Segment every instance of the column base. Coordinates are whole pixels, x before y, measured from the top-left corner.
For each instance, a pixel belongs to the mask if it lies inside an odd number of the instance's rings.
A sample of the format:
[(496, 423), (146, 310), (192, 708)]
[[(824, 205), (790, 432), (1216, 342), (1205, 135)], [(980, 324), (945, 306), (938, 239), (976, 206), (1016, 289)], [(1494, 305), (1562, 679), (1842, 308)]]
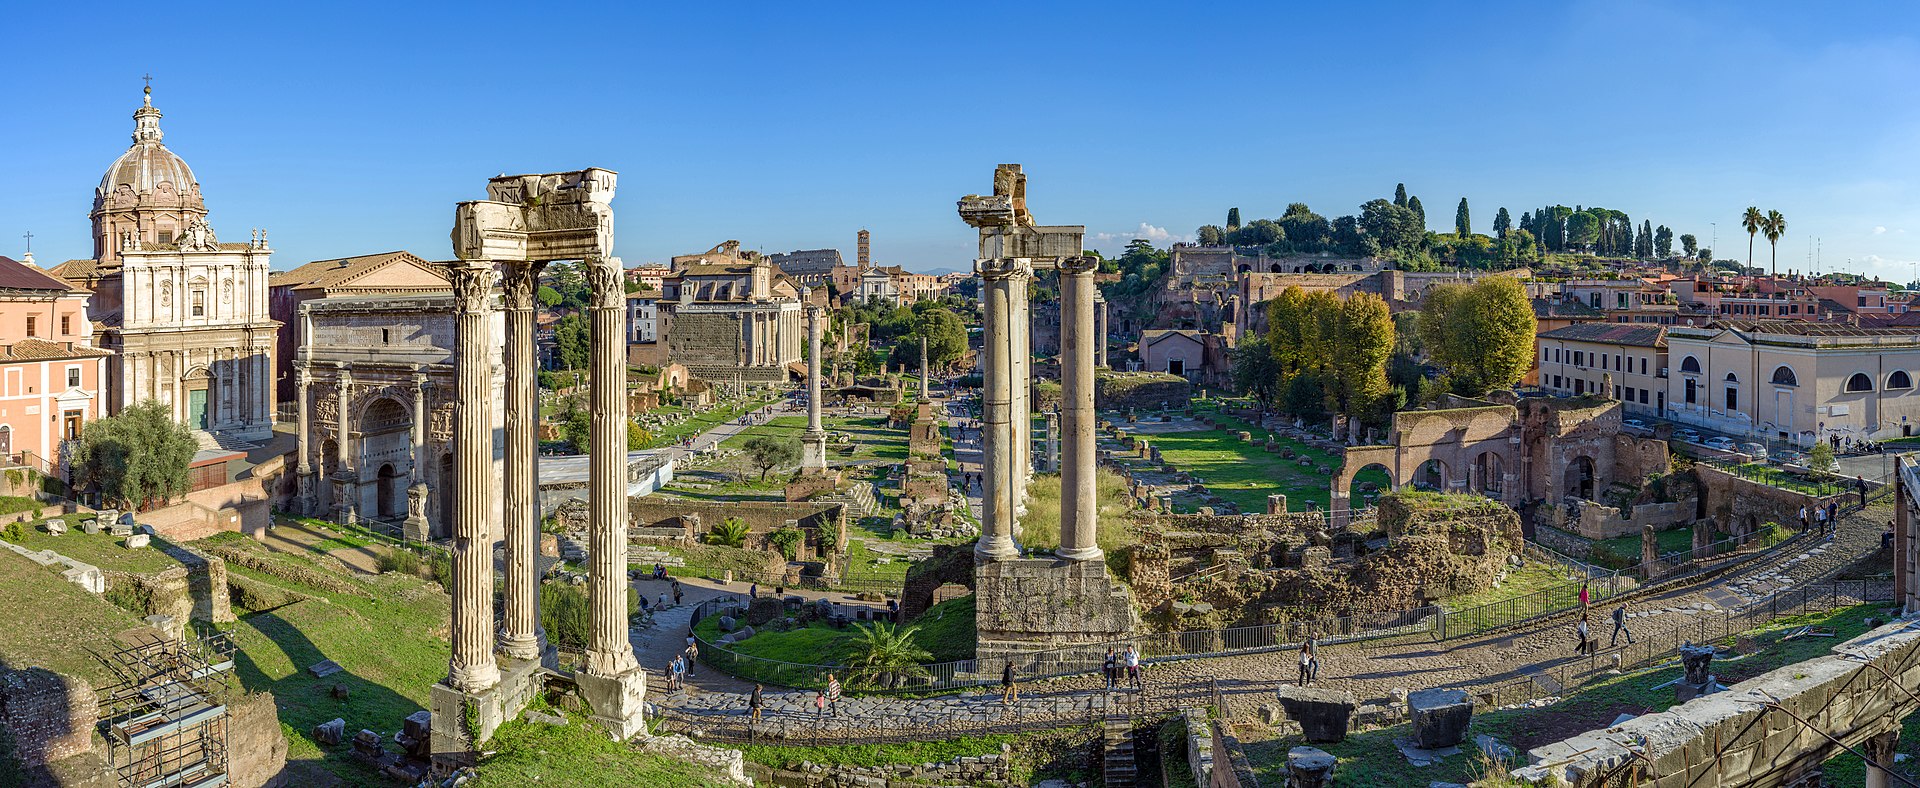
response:
[(470, 766), (477, 762), (479, 749), (506, 719), (497, 686), (475, 693), (464, 692), (443, 681), (431, 687), (429, 706), (431, 715), (430, 744), (432, 759), (436, 764), (448, 767)]
[(542, 643), (538, 637), (528, 637), (512, 638), (504, 633), (496, 633), (497, 655), (504, 660), (541, 661), (544, 652), (553, 648)]
[(1055, 551), (1056, 556), (1069, 561), (1104, 561), (1104, 550), (1098, 547), (1085, 547), (1083, 548), (1063, 548)]
[(644, 670), (637, 667), (616, 676), (598, 676), (582, 671), (575, 675), (576, 685), (592, 711), (591, 719), (606, 729), (614, 739), (623, 741), (645, 731), (644, 713), (646, 686)]
[(976, 559), (990, 561), (1012, 560), (1020, 558), (1021, 554), (1019, 548), (1011, 538), (1001, 538), (999, 539), (984, 539), (976, 544), (975, 553)]

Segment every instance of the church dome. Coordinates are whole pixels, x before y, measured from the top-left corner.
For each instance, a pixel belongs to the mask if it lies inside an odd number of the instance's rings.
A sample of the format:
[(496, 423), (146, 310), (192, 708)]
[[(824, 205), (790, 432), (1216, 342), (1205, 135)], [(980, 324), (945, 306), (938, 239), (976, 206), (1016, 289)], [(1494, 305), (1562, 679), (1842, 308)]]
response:
[(110, 166), (103, 177), (97, 193), (100, 198), (110, 197), (122, 185), (128, 186), (135, 196), (169, 192), (184, 198), (198, 197), (199, 187), (193, 173), (184, 161), (164, 146), (159, 121), (161, 114), (151, 103), (151, 91), (148, 87), (142, 106), (134, 114), (136, 128), (132, 136), (133, 145)]

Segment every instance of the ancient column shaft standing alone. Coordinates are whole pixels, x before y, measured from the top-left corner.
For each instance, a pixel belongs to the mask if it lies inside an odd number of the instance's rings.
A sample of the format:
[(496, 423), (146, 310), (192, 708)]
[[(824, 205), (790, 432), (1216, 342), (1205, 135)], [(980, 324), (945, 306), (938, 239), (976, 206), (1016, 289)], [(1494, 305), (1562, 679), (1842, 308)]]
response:
[(491, 489), (491, 402), (487, 320), (496, 274), (490, 262), (462, 261), (448, 266), (448, 277), (454, 293), (457, 352), (455, 361), (458, 395), (455, 405), (454, 468), (456, 485), (451, 507), (454, 577), (452, 608), (452, 651), (449, 680), (452, 686), (469, 694), (493, 687), (501, 677), (494, 657), (492, 536), (488, 511), (492, 496), (478, 492)]
[(975, 554), (989, 560), (1016, 558), (1020, 553), (1013, 539), (1013, 525), (1016, 514), (1014, 453), (1012, 444), (1015, 436), (1012, 423), (1012, 364), (1009, 356), (1013, 348), (1010, 333), (1016, 329), (1011, 301), (1014, 297), (1014, 283), (1024, 279), (1019, 260), (1003, 259), (980, 261), (979, 273), (983, 281), (983, 301), (985, 305), (983, 396), (983, 529)]
[(1075, 561), (1102, 560), (1103, 552), (1096, 542), (1097, 506), (1094, 407), (1094, 366), (1096, 351), (1093, 272), (1097, 263), (1089, 257), (1072, 257), (1060, 262), (1062, 334), (1061, 374), (1062, 392), (1061, 420), (1065, 435), (1061, 476), (1062, 480), (1060, 556)]
[(822, 419), (822, 386), (823, 360), (822, 354), (823, 310), (816, 305), (808, 304), (805, 311), (809, 336), (808, 383), (808, 426), (802, 436), (803, 450), (802, 470), (812, 472), (824, 471), (827, 466), (825, 447), (825, 435)]

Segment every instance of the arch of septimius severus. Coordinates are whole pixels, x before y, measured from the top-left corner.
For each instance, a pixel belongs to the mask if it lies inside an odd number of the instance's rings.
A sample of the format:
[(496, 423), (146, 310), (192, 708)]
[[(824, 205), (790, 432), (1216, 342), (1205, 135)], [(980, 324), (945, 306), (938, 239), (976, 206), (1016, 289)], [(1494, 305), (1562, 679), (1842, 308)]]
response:
[[(540, 270), (551, 260), (583, 260), (590, 289), (591, 445), (625, 447), (628, 422), (625, 394), (624, 293), (621, 272), (612, 258), (612, 209), (617, 174), (599, 168), (575, 172), (495, 177), (487, 182), (488, 199), (458, 204), (452, 238), (455, 261), (445, 264), (454, 295), (456, 400), (451, 514), (453, 569), (450, 675), (432, 690), (433, 752), (440, 761), (463, 762), (505, 720), (517, 714), (539, 690), (554, 660), (537, 622), (538, 579), (535, 568), (538, 534), (534, 473), (537, 412), (534, 297)], [(627, 600), (627, 473), (624, 450), (590, 453), (589, 630), (585, 668), (573, 677), (596, 722), (623, 740), (641, 731), (645, 681), (629, 640)], [(504, 459), (500, 476), (492, 474), (492, 359), (487, 351), (488, 324), (497, 299), (506, 316)], [(495, 631), (493, 542), (505, 542), (503, 609)]]

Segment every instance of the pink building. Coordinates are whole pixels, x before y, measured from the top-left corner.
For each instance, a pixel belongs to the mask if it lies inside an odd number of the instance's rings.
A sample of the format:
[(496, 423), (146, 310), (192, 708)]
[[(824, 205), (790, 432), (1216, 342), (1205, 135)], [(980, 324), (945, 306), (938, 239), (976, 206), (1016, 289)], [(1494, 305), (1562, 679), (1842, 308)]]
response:
[(63, 443), (78, 439), (85, 423), (106, 415), (101, 385), (110, 353), (92, 346), (92, 326), (86, 313), (89, 294), (30, 265), (0, 256), (0, 457), (58, 476), (63, 465)]

